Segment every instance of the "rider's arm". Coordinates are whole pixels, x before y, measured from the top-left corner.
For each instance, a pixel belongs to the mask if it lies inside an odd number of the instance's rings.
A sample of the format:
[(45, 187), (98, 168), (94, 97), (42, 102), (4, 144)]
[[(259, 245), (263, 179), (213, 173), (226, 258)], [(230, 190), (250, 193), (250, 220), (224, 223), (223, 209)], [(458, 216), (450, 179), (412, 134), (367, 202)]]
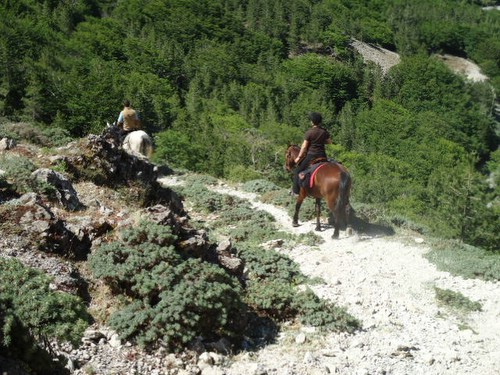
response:
[(123, 111), (121, 112), (120, 113), (116, 124), (120, 127), (123, 125), (124, 120), (123, 115)]
[(299, 154), (295, 160), (295, 163), (298, 163), (305, 155), (309, 146), (309, 141), (305, 140), (304, 140), (300, 150)]

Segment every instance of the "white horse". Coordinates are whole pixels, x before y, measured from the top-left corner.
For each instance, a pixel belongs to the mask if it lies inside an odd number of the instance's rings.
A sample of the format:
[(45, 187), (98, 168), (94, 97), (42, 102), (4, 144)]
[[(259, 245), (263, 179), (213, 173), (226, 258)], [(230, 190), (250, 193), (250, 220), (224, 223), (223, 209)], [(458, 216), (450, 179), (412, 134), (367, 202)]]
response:
[(146, 132), (141, 130), (137, 130), (129, 133), (125, 138), (122, 146), (125, 151), (132, 154), (136, 155), (138, 154), (144, 156), (149, 159), (151, 157), (153, 150), (153, 144), (151, 139)]
[[(153, 150), (153, 143), (151, 139), (147, 133), (141, 130), (137, 130), (129, 133), (125, 138), (122, 143), (122, 148), (128, 153), (136, 156), (150, 158), (152, 154)], [(115, 123), (111, 124), (107, 121), (107, 126), (108, 130), (119, 131)]]

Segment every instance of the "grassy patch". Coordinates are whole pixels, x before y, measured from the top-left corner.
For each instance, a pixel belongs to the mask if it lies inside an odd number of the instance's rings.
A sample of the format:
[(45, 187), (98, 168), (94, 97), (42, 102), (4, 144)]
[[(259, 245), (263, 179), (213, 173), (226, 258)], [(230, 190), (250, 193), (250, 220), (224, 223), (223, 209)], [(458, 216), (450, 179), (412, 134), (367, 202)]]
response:
[(482, 306), (479, 302), (475, 302), (471, 300), (467, 297), (460, 293), (447, 289), (443, 289), (436, 287), (434, 287), (436, 298), (439, 304), (456, 312), (463, 313), (467, 314), (468, 313), (476, 311), (481, 311)]
[(489, 281), (496, 280), (500, 280), (500, 252), (493, 252), (467, 245), (457, 241), (448, 240), (448, 241), (439, 240), (432, 243), (433, 250), (426, 254), (426, 258), (437, 266), (438, 270), (449, 272), (454, 275), (470, 279), (474, 278), (478, 278)]
[(259, 193), (261, 194), (280, 190), (282, 189), (273, 183), (267, 180), (257, 179), (258, 180), (253, 180), (249, 181), (244, 184), (243, 183), (242, 189), (245, 191), (255, 193)]

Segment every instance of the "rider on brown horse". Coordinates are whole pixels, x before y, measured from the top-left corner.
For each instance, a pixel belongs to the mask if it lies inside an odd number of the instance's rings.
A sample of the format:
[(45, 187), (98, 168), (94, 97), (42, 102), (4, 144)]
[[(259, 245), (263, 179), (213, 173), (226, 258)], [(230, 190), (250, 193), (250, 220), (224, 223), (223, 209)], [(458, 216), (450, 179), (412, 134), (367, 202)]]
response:
[(325, 144), (331, 144), (332, 142), (329, 132), (321, 126), (322, 120), (321, 114), (316, 112), (312, 112), (308, 115), (311, 122), (311, 128), (306, 131), (302, 145), (298, 157), (294, 160), (297, 165), (294, 171), (293, 178), (293, 185), (292, 190), (293, 194), (298, 195), (300, 190), (299, 181), (299, 173), (306, 169), (313, 161), (318, 160), (326, 161), (327, 157), (325, 149)]

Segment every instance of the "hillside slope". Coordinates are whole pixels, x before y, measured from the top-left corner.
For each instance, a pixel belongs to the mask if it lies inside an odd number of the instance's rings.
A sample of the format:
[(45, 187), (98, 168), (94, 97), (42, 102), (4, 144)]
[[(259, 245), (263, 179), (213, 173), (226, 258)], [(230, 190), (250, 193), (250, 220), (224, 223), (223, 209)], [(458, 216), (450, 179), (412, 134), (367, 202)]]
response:
[[(497, 374), (500, 367), (500, 297), (498, 283), (463, 279), (438, 270), (422, 256), (429, 250), (423, 239), (356, 236), (347, 237), (342, 231), (340, 241), (330, 239), (332, 228), (318, 233), (326, 241), (318, 247), (299, 246), (286, 254), (298, 263), (305, 275), (323, 280), (314, 289), (318, 295), (346, 307), (351, 314), (363, 322), (363, 330), (353, 335), (331, 334), (324, 336), (307, 327), (295, 327), (284, 331), (277, 342), (252, 355), (245, 354), (238, 358), (223, 372), (228, 375), (245, 374), (319, 374), (331, 373), (352, 374)], [(314, 229), (314, 223), (304, 223), (298, 228), (292, 228), (290, 218), (284, 210), (258, 201), (256, 195), (222, 187), (217, 192), (235, 195), (251, 201), (255, 209), (264, 210), (272, 214), (283, 231), (306, 233)], [(482, 305), (482, 310), (466, 315), (439, 305), (436, 300), (434, 287), (460, 293)]]
[[(362, 322), (362, 329), (355, 334), (339, 333), (322, 334), (311, 327), (304, 327), (294, 323), (285, 323), (275, 342), (259, 349), (232, 356), (217, 355), (218, 360), (203, 360), (209, 353), (173, 355), (162, 349), (149, 353), (119, 339), (115, 332), (97, 322), (87, 330), (80, 346), (74, 349), (67, 346), (55, 347), (56, 351), (70, 360), (67, 369), (74, 374), (176, 374), (276, 375), (341, 373), (346, 374), (497, 374), (500, 367), (500, 304), (499, 283), (463, 279), (438, 270), (423, 257), (429, 249), (422, 238), (394, 237), (367, 234), (348, 236), (343, 231), (339, 240), (331, 240), (332, 228), (326, 228), (317, 234), (325, 241), (317, 246), (300, 245), (284, 250), (276, 240), (274, 249), (291, 257), (311, 279), (321, 280), (312, 287), (319, 296), (347, 308), (348, 312)], [(95, 293), (103, 285), (89, 277), (84, 261), (70, 262), (71, 257), (80, 257), (94, 250), (89, 241), (97, 247), (107, 231), (130, 225), (141, 216), (162, 215), (157, 206), (145, 208), (139, 206), (139, 197), (146, 198), (137, 184), (105, 186), (84, 181), (73, 184), (84, 209), (70, 212), (58, 205), (47, 202), (42, 206), (33, 194), (2, 204), (0, 256), (17, 258), (27, 265), (41, 269), (56, 277), (52, 287), (78, 294), (94, 289), (90, 307), (105, 316), (109, 307), (108, 295)], [(178, 213), (178, 230), (182, 229), (187, 220), (181, 204), (175, 200), (174, 186), (183, 180), (174, 176), (156, 178), (155, 168), (147, 162), (130, 158), (100, 137), (92, 136), (80, 143), (57, 151), (63, 153), (68, 166), (72, 165), (76, 168), (88, 158), (97, 166), (106, 167), (106, 161), (115, 160), (108, 172), (117, 180), (135, 181), (130, 177), (142, 178), (151, 188), (147, 201), (162, 202)], [(277, 239), (283, 233), (308, 233), (314, 230), (313, 222), (307, 222), (296, 228), (292, 227), (288, 213), (281, 208), (258, 201), (259, 196), (224, 184), (213, 187), (218, 193), (233, 195), (251, 203), (254, 209), (268, 212), (276, 219)], [(41, 231), (50, 248), (59, 249), (63, 233), (68, 234), (85, 254), (75, 253), (61, 257), (34, 249), (27, 235), (19, 236), (17, 231), (25, 227)], [(435, 287), (455, 292), (481, 304), (481, 310), (468, 314), (439, 305), (435, 296)], [(21, 145), (7, 151), (42, 161), (49, 166), (61, 161), (62, 154), (54, 158), (35, 148)], [(38, 216), (50, 210), (49, 219), (33, 222), (30, 209)], [(194, 242), (201, 247), (208, 246), (199, 235)], [(65, 223), (64, 231), (48, 231), (57, 224), (59, 229)], [(78, 233), (88, 233), (79, 241)], [(191, 235), (198, 232), (186, 229)], [(95, 169), (91, 176), (99, 176)], [(19, 226), (14, 222), (19, 217)]]

